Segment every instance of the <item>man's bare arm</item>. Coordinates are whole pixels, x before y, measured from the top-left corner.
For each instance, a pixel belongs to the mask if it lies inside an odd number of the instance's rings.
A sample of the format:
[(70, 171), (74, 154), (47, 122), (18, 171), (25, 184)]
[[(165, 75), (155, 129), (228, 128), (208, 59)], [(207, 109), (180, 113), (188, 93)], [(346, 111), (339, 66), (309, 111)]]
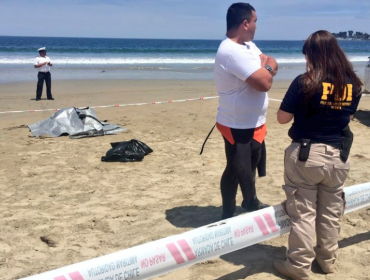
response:
[[(269, 56), (262, 54), (260, 55), (261, 61), (261, 68), (253, 73), (253, 74), (246, 79), (246, 82), (252, 86), (252, 87), (258, 91), (263, 92), (270, 90), (273, 80), (273, 76), (275, 76), (278, 70), (278, 65), (275, 59)], [(265, 67), (265, 65), (269, 65), (272, 69), (270, 73)]]

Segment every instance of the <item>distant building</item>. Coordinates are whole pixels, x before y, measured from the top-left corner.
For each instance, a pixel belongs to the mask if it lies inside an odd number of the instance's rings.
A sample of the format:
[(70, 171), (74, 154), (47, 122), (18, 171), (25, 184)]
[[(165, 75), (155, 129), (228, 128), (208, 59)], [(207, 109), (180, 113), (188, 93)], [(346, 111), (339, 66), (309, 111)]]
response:
[(359, 40), (370, 40), (370, 35), (367, 33), (359, 32), (355, 32), (351, 30), (352, 31), (348, 31), (348, 35), (347, 37), (347, 32), (343, 31), (342, 31), (338, 33), (332, 33), (337, 39), (341, 39), (354, 40), (352, 39)]

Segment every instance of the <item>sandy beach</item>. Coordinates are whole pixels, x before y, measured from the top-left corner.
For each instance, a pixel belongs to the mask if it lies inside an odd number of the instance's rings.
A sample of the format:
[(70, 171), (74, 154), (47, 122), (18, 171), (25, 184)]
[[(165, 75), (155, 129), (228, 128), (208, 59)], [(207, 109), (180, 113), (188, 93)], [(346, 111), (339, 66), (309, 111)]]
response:
[[(18, 279), (111, 253), (189, 230), (218, 221), (221, 215), (221, 201), (219, 183), (225, 164), (223, 141), (216, 129), (209, 139), (201, 156), (199, 152), (204, 140), (215, 121), (218, 98), (213, 99), (138, 106), (99, 108), (94, 109), (100, 119), (126, 127), (128, 131), (117, 135), (73, 140), (67, 137), (49, 138), (34, 138), (26, 126), (49, 117), (53, 111), (12, 113), (0, 114), (0, 222), (0, 279)], [(187, 99), (217, 95), (213, 81), (166, 80), (61, 80), (53, 82), (54, 101), (43, 100), (34, 102), (36, 82), (0, 84), (0, 112), (75, 107), (97, 106)], [(195, 265), (155, 278), (165, 280), (189, 280), (284, 279), (274, 271), (272, 264), (275, 259), (283, 258), (287, 243), (287, 234), (277, 238)], [(332, 279), (361, 280), (370, 279), (370, 207), (344, 216), (341, 223), (340, 253), (335, 274), (323, 275), (314, 266), (310, 280)], [(267, 123), (267, 177), (257, 178), (257, 192), (260, 199), (267, 204), (276, 205), (284, 200), (283, 183), (283, 164), (284, 150), (289, 144), (287, 133), (290, 125), (279, 125), (276, 120), (276, 112), (281, 102), (270, 100)], [(370, 182), (370, 96), (363, 96), (351, 127), (356, 138), (351, 153), (351, 170), (346, 186)], [(107, 163), (100, 160), (110, 147), (111, 142), (139, 139), (155, 151), (141, 162), (125, 163)], [(288, 86), (289, 81), (277, 81), (269, 93), (270, 98), (281, 100)], [(237, 201), (239, 206), (242, 199), (239, 191)]]

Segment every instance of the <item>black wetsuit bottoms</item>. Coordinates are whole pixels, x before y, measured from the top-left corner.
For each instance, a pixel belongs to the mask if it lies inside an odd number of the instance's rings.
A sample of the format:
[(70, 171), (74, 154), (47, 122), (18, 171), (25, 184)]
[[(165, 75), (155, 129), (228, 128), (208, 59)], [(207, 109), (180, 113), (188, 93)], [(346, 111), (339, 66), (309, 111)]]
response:
[(236, 197), (238, 185), (239, 183), (243, 197), (243, 201), (242, 205), (247, 205), (251, 202), (256, 199), (256, 193), (255, 180), (257, 167), (261, 158), (262, 144), (253, 139), (254, 129), (235, 129), (231, 128), (231, 132), (235, 142), (233, 145), (224, 137), (227, 164), (225, 169), (221, 178), (221, 192), (223, 204), (223, 215), (232, 217), (236, 209)]
[(51, 76), (50, 72), (38, 72), (38, 80), (36, 92), (36, 99), (41, 99), (43, 88), (44, 80), (46, 85), (47, 91), (46, 90), (47, 95), (47, 99), (52, 99), (51, 88)]

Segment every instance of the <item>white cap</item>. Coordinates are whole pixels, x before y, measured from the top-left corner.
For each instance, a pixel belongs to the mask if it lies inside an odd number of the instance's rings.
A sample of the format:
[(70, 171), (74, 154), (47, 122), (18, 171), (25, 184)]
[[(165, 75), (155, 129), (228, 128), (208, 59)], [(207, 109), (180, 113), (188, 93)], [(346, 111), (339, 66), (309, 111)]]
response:
[(42, 51), (46, 51), (46, 47), (41, 47), (43, 48), (39, 48), (38, 51), (38, 52)]

